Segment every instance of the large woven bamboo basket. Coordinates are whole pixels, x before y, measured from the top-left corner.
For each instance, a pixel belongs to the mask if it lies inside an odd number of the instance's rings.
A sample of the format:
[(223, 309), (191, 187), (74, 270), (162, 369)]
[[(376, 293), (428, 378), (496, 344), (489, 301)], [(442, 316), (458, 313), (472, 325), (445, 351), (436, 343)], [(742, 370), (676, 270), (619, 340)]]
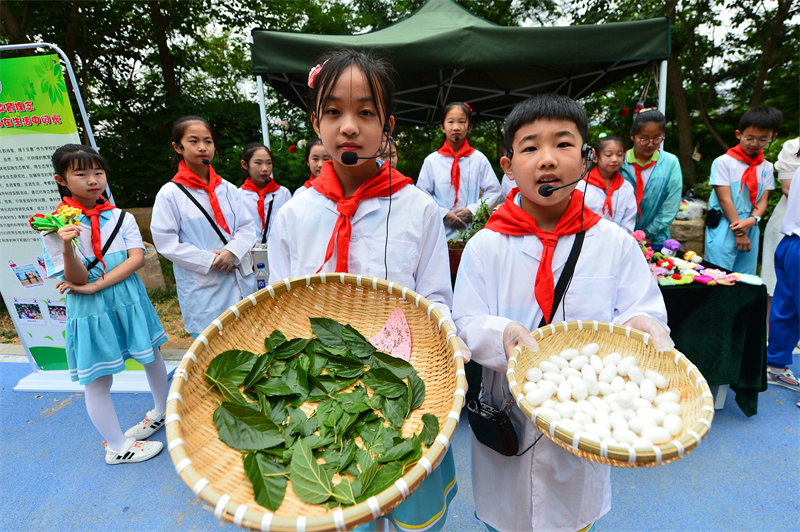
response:
[[(697, 368), (686, 356), (674, 349), (659, 353), (650, 342), (650, 335), (641, 331), (604, 322), (579, 320), (553, 324), (534, 330), (533, 335), (539, 345), (539, 350), (517, 349), (509, 362), (507, 374), (510, 388), (518, 406), (550, 440), (581, 458), (609, 465), (624, 467), (646, 467), (664, 464), (680, 459), (696, 448), (709, 431), (714, 412), (712, 395), (706, 380)], [(535, 410), (527, 401), (523, 401), (527, 370), (568, 348), (579, 348), (593, 342), (599, 344), (601, 353), (619, 352), (623, 357), (634, 355), (640, 368), (658, 371), (669, 381), (667, 391), (678, 393), (683, 410), (680, 416), (683, 422), (683, 430), (672, 441), (647, 449), (617, 446), (605, 446), (586, 438), (581, 438), (543, 416), (536, 415)]]
[[(168, 448), (177, 472), (195, 495), (210, 505), (216, 517), (247, 529), (281, 532), (296, 531), (343, 531), (372, 520), (393, 509), (410, 495), (441, 461), (447, 451), (463, 406), (466, 384), (462, 355), (450, 323), (433, 304), (412, 290), (377, 278), (336, 273), (329, 273), (285, 280), (262, 289), (228, 309), (202, 333), (187, 351), (174, 375), (168, 398), (166, 421)], [(368, 338), (376, 334), (397, 306), (402, 309), (410, 326), (412, 337), (411, 362), (426, 385), (425, 403), (404, 422), (402, 429), (405, 438), (418, 431), (423, 413), (435, 414), (440, 422), (440, 433), (418, 462), (392, 486), (364, 502), (351, 507), (327, 510), (324, 506), (307, 504), (295, 496), (289, 480), (283, 504), (273, 513), (255, 503), (252, 486), (245, 474), (240, 453), (221, 442), (212, 415), (218, 405), (203, 374), (215, 355), (230, 349), (241, 349), (261, 354), (264, 340), (273, 330), (281, 330), (288, 338), (312, 336), (309, 317), (326, 317), (351, 325)], [(307, 403), (302, 407), (308, 414), (315, 409), (317, 403)]]

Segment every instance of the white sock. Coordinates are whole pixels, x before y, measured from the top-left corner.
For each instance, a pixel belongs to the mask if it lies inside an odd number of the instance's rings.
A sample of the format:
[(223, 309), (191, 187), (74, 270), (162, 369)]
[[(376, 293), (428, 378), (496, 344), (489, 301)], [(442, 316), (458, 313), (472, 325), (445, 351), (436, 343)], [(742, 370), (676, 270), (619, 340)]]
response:
[(112, 375), (104, 375), (85, 385), (85, 402), (87, 411), (92, 422), (111, 450), (120, 450), (127, 439), (122, 432), (112, 400), (110, 391), (113, 380)]
[(144, 368), (148, 382), (154, 401), (154, 406), (153, 410), (163, 415), (166, 411), (166, 406), (168, 390), (168, 385), (166, 368), (159, 347), (154, 348), (154, 361), (144, 365)]

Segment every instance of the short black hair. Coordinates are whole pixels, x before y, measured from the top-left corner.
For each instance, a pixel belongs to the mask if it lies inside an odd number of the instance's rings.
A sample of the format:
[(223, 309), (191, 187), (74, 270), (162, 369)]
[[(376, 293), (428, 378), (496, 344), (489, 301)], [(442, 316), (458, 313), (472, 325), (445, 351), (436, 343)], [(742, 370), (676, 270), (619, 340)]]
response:
[[(200, 122), (208, 129), (212, 136), (216, 153), (216, 148), (218, 145), (215, 130), (205, 118), (193, 115), (186, 115), (176, 120), (173, 124), (171, 131), (171, 142), (180, 145), (184, 134), (189, 125), (194, 122)], [(171, 147), (172, 154), (172, 158), (171, 162), (174, 169), (178, 169), (180, 161), (183, 161), (183, 155), (177, 152)]]
[(756, 107), (750, 109), (744, 113), (740, 119), (738, 128), (740, 132), (750, 127), (762, 130), (769, 130), (775, 133), (782, 123), (783, 117), (782, 112), (773, 107)]
[[(77, 144), (66, 144), (55, 151), (51, 158), (52, 165), (55, 173), (65, 179), (65, 175), (68, 169), (76, 170), (80, 170), (100, 168), (108, 174), (109, 166), (105, 158), (101, 155), (93, 148), (89, 146)], [(58, 184), (58, 190), (62, 198), (73, 196), (68, 188), (62, 185)]]
[[(249, 167), (250, 161), (258, 150), (262, 149), (266, 150), (269, 156), (273, 161), (274, 166), (274, 157), (269, 147), (259, 142), (251, 142), (244, 147), (241, 159)], [(249, 170), (242, 167), (241, 170), (243, 183), (249, 176)]]
[(586, 143), (588, 139), (588, 118), (582, 106), (573, 99), (563, 95), (552, 93), (548, 93), (535, 96), (516, 105), (509, 114), (504, 125), (504, 136), (503, 143), (507, 149), (512, 148), (515, 134), (523, 126), (540, 119), (563, 120), (574, 122), (582, 138), (582, 143)]

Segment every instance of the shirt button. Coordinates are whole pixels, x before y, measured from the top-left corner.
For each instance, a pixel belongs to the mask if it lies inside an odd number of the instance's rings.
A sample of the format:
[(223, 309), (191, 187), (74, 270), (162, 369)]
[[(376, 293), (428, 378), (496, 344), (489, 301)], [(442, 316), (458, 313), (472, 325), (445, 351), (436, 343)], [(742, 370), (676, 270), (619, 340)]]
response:
[(358, 234), (354, 233), (352, 234), (351, 235), (351, 242), (358, 242), (359, 238), (360, 238)]

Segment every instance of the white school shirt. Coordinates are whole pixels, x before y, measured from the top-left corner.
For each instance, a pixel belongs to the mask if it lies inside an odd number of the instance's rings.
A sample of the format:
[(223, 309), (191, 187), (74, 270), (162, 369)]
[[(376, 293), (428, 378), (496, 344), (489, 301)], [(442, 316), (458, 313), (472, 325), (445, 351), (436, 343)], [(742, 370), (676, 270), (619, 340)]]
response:
[[(440, 209), (440, 217), (443, 218), (453, 208), (468, 207), (474, 216), (482, 201), (486, 202), (491, 209), (500, 199), (501, 187), (497, 177), (489, 161), (484, 154), (476, 149), (471, 155), (459, 158), (460, 179), (458, 203), (454, 206), (455, 198), (455, 191), (451, 183), (450, 173), (453, 161), (453, 157), (441, 155), (438, 151), (432, 153), (427, 156), (420, 171), (416, 186), (431, 196)], [(447, 240), (457, 237), (460, 231), (449, 227), (445, 227)]]
[[(237, 187), (224, 179), (215, 188), (220, 207), (227, 224), (235, 235), (230, 235), (220, 228), (228, 241), (225, 246), (198, 207), (172, 182), (165, 183), (157, 194), (153, 208), (150, 228), (156, 250), (173, 263), (179, 301), (186, 331), (190, 333), (199, 334), (228, 308), (256, 290), (255, 275), (241, 276), (237, 268), (230, 275), (210, 268), (215, 256), (212, 251), (224, 248), (235, 255), (237, 264), (251, 251), (256, 235), (255, 224), (243, 202)], [(185, 187), (214, 220), (214, 214), (206, 191)]]
[(786, 213), (781, 229), (781, 233), (788, 236), (793, 234), (800, 236), (800, 168), (798, 168), (793, 177), (790, 188), (790, 192), (787, 200)]
[[(389, 197), (371, 198), (361, 201), (351, 219), (351, 235), (348, 267), (349, 273), (376, 277), (392, 281), (415, 291), (431, 301), (449, 318), (452, 299), (452, 291), (448, 256), (443, 224), (437, 207), (429, 197), (411, 184), (392, 194), (388, 243), (386, 237)], [(323, 264), (326, 250), (339, 214), (334, 201), (327, 198), (312, 187), (286, 204), (279, 212), (268, 240), (269, 282), (273, 283), (286, 278), (315, 274)], [(332, 255), (320, 272), (335, 272), (337, 253), (335, 247)], [(384, 264), (384, 250), (386, 245), (387, 275)]]
[[(256, 232), (255, 243), (261, 243), (264, 228), (264, 220), (261, 220), (258, 211), (258, 206), (259, 194), (254, 191), (238, 188), (242, 197), (242, 202), (255, 222), (255, 228)], [(266, 217), (270, 209), (270, 204), (272, 204), (271, 218), (269, 223), (270, 227), (265, 228), (268, 236), (278, 211), (284, 204), (292, 198), (292, 195), (286, 187), (280, 185), (280, 188), (272, 193), (268, 193), (264, 198), (264, 216)]]
[(507, 176), (505, 173), (502, 178), (501, 185), (501, 195), (499, 201), (500, 203), (504, 203), (505, 200), (509, 193), (516, 187), (516, 183)]
[[(519, 453), (526, 449), (541, 435), (535, 447), (519, 457), (505, 457), (472, 439), (472, 484), (482, 487), (475, 501), (478, 518), (499, 530), (520, 532), (536, 530), (574, 532), (597, 520), (609, 510), (611, 500), (610, 467), (579, 458), (546, 439), (517, 406), (511, 406), (510, 415), (520, 440)], [(483, 229), (469, 241), (462, 256), (455, 288), (453, 314), (460, 336), (472, 351), (472, 359), (483, 365), (482, 400), (500, 409), (511, 396), (506, 376), (507, 362), (503, 345), (503, 329), (514, 320), (533, 330), (537, 328), (542, 316), (534, 294), (534, 285), (543, 249), (541, 241), (533, 235), (511, 236)], [(606, 220), (601, 220), (587, 231), (571, 284), (556, 312), (554, 321), (581, 319), (623, 323), (638, 315), (649, 315), (666, 328), (666, 309), (659, 289), (636, 242), (618, 226)], [(571, 235), (560, 238), (551, 261), (556, 285), (576, 237)]]
[[(725, 154), (716, 159), (715, 164), (716, 171), (711, 174), (709, 186), (731, 186), (731, 192), (732, 196), (739, 195), (740, 184), (744, 173), (749, 167), (748, 164), (738, 160), (729, 155)], [(765, 160), (756, 167), (757, 183), (766, 191), (775, 189), (773, 164)], [(749, 194), (746, 189), (742, 189), (742, 198), (746, 198), (743, 204), (751, 203)], [(740, 214), (748, 213), (756, 206), (753, 205), (745, 211), (738, 209)], [(757, 190), (757, 198), (760, 197)]]
[(594, 185), (589, 185), (586, 180), (581, 180), (578, 184), (576, 188), (584, 193), (585, 201), (585, 205), (603, 218), (613, 222), (621, 227), (629, 234), (633, 232), (638, 212), (635, 195), (635, 191), (633, 187), (628, 181), (623, 179), (623, 185), (613, 193), (611, 198), (613, 217), (608, 214), (603, 212), (603, 206), (606, 199), (606, 191)]

